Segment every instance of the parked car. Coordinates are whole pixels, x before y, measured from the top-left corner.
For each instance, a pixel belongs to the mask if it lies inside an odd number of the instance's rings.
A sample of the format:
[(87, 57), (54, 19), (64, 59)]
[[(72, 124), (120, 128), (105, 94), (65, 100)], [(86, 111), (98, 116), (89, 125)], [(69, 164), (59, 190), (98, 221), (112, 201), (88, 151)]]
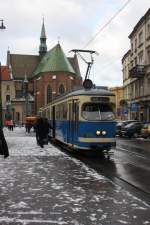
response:
[(145, 123), (142, 129), (141, 130), (141, 137), (146, 138), (150, 138), (150, 123)]
[(122, 121), (118, 121), (116, 125), (116, 135), (122, 136), (122, 129), (127, 125), (133, 122), (139, 122), (136, 120), (126, 120)]
[(138, 137), (141, 133), (141, 129), (143, 128), (144, 124), (141, 122), (134, 122), (130, 123), (121, 129), (123, 130), (121, 131), (123, 136), (132, 137)]

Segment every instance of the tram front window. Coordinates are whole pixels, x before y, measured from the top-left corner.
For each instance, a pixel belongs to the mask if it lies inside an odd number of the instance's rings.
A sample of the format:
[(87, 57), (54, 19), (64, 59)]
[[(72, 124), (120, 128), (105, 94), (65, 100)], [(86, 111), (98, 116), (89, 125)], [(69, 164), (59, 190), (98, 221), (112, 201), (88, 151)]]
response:
[(83, 105), (82, 110), (82, 115), (84, 119), (92, 121), (90, 120), (113, 120), (114, 118), (114, 114), (110, 105), (111, 104), (105, 103), (107, 104), (103, 103), (87, 103)]

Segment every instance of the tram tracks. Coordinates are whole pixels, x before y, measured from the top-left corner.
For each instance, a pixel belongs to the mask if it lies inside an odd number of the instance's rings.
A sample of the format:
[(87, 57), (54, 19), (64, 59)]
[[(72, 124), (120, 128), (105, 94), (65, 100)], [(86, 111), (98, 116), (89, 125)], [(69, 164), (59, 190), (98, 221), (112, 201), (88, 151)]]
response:
[[(111, 158), (109, 159), (106, 157), (101, 158), (101, 157), (94, 156), (90, 157), (84, 154), (77, 153), (66, 150), (65, 146), (58, 145), (58, 143), (51, 143), (61, 150), (62, 151), (69, 156), (77, 159), (81, 162), (83, 163), (90, 168), (95, 170), (98, 174), (102, 175), (110, 180), (115, 184), (128, 191), (138, 198), (142, 199), (144, 201), (148, 204), (150, 205), (150, 191), (147, 189), (142, 188), (142, 185), (138, 185), (130, 180), (126, 179), (121, 173), (118, 173), (117, 168), (117, 166), (115, 160), (116, 155), (111, 153)], [(139, 154), (138, 153), (138, 157), (142, 157), (149, 162), (150, 160)], [(128, 163), (135, 167), (139, 165), (132, 163)], [(124, 151), (128, 154), (129, 154), (129, 151), (128, 150)], [(135, 156), (136, 153), (132, 153), (130, 154)]]
[(93, 169), (98, 173), (104, 176), (110, 180), (115, 184), (120, 186), (122, 188), (130, 192), (135, 196), (143, 200), (147, 203), (150, 204), (150, 191), (146, 190), (140, 186), (137, 185), (129, 180), (126, 179), (122, 176), (118, 174), (115, 170), (115, 165), (114, 161), (106, 159), (100, 160), (94, 160), (94, 162), (91, 160), (86, 158), (85, 160), (82, 156), (82, 158), (79, 156), (77, 156), (78, 160), (82, 161), (83, 162), (89, 167)]

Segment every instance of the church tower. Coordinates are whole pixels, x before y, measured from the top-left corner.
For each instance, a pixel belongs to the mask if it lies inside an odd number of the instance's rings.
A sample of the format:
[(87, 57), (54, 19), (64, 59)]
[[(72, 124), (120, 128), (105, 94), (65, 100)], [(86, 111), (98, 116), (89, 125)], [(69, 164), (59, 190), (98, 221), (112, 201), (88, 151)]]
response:
[(43, 20), (42, 29), (41, 30), (40, 43), (39, 50), (39, 54), (41, 57), (42, 58), (45, 54), (47, 52), (46, 37), (45, 27), (44, 22), (44, 18)]

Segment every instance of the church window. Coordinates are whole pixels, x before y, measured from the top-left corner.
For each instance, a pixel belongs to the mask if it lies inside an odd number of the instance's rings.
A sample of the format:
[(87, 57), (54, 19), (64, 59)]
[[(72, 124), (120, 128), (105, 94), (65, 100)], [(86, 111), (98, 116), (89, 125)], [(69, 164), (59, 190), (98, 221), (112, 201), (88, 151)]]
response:
[(52, 79), (56, 79), (56, 75), (54, 75), (53, 74)]
[(52, 100), (52, 90), (49, 84), (47, 87), (47, 104), (51, 102)]
[(65, 90), (63, 85), (61, 84), (59, 87), (59, 94), (62, 95), (65, 93)]

